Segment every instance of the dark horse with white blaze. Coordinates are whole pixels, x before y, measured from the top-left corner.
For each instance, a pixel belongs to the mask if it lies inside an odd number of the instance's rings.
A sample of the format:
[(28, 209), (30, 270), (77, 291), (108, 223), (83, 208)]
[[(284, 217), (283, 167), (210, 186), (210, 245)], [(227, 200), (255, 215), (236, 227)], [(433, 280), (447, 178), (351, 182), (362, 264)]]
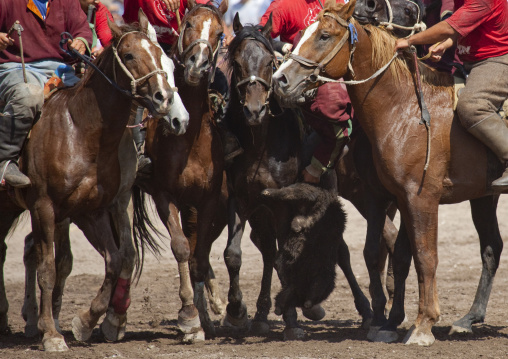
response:
[[(241, 240), (247, 219), (251, 227), (251, 238), (263, 256), (263, 274), (260, 293), (257, 302), (257, 309), (251, 329), (258, 334), (266, 334), (269, 329), (267, 317), (271, 306), (271, 280), (277, 252), (277, 245), (282, 246), (277, 231), (277, 214), (262, 198), (262, 191), (268, 188), (281, 188), (297, 182), (301, 169), (301, 151), (303, 135), (302, 126), (293, 110), (279, 108), (271, 90), (272, 74), (276, 61), (270, 40), (272, 23), (271, 18), (264, 27), (256, 26), (243, 26), (236, 15), (233, 26), (236, 36), (229, 46), (228, 53), (229, 65), (232, 72), (231, 81), (231, 99), (225, 117), (228, 126), (240, 141), (244, 153), (234, 159), (233, 163), (227, 171), (230, 196), (228, 209), (229, 215), (229, 225), (228, 242), (224, 255), (230, 278), (229, 302), (224, 324), (238, 327), (247, 326), (247, 308), (243, 301), (239, 283), (241, 260)], [(370, 304), (359, 287), (351, 269), (347, 247), (342, 237), (336, 239), (341, 248), (336, 258), (351, 287), (357, 308), (365, 322), (371, 318)], [(302, 337), (303, 331), (297, 325), (294, 307), (283, 314), (286, 326), (284, 332), (284, 339), (297, 339)], [(302, 309), (312, 315), (310, 306)]]
[[(404, 283), (408, 273), (412, 253), (417, 271), (420, 297), (418, 317), (403, 342), (429, 346), (435, 340), (431, 329), (440, 316), (436, 283), (438, 214), (439, 204), (454, 203), (470, 200), (474, 224), (479, 234), (482, 254), (483, 270), (475, 299), (470, 311), (466, 316), (454, 324), (453, 330), (470, 331), (473, 323), (483, 321), (490, 292), (503, 245), (497, 224), (496, 209), (499, 196), (493, 193), (489, 185), (502, 171), (500, 163), (489, 150), (462, 127), (453, 113), (453, 79), (448, 75), (434, 71), (419, 63), (415, 64), (412, 57), (395, 60), (390, 67), (376, 78), (354, 85), (348, 85), (348, 92), (363, 128), (371, 143), (375, 169), (383, 185), (396, 199), (409, 240), (397, 242), (394, 260), (395, 298), (388, 322), (380, 330), (376, 339), (387, 341), (397, 340), (396, 328), (403, 320)], [(307, 29), (293, 56), (281, 66), (274, 76), (276, 92), (290, 101), (298, 93), (315, 87), (324, 82), (343, 77), (347, 80), (367, 79), (392, 58), (395, 39), (386, 32), (372, 26), (361, 26), (352, 19), (355, 1), (342, 6), (328, 0), (325, 9), (314, 24)], [(421, 73), (421, 92), (427, 104), (432, 120), (430, 130), (419, 124), (421, 112), (415, 90), (415, 65)], [(357, 41), (349, 41), (351, 33), (357, 35)], [(300, 65), (301, 58), (305, 58), (305, 65)], [(371, 293), (377, 297), (381, 293)]]
[(73, 332), (77, 340), (87, 340), (100, 317), (108, 310), (105, 321), (109, 321), (108, 328), (117, 334), (125, 324), (125, 313), (130, 302), (129, 287), (135, 260), (135, 251), (130, 231), (130, 222), (127, 209), (136, 172), (136, 154), (132, 138), (126, 128), (134, 101), (148, 108), (155, 117), (163, 117), (169, 114), (173, 121), (179, 120), (171, 114), (172, 104), (177, 95), (166, 79), (166, 74), (162, 67), (162, 50), (152, 43), (144, 31), (149, 25), (143, 14), (140, 18), (141, 28), (128, 27), (120, 28), (113, 23), (109, 24), (114, 37), (113, 44), (104, 50), (96, 62), (97, 67), (110, 79), (115, 78), (120, 90), (113, 89), (99, 72), (90, 69), (79, 84), (72, 88), (59, 91), (44, 105), (40, 118), (33, 128), (22, 158), (22, 168), (30, 178), (33, 186), (9, 196), (7, 191), (2, 192), (0, 203), (2, 245), (9, 228), (25, 207), (30, 210), (41, 300), (38, 328), (43, 335), (42, 341), (45, 351), (60, 351), (68, 349), (63, 337), (56, 329), (54, 319), (58, 319), (64, 282), (70, 271), (70, 266), (61, 267), (62, 262), (69, 263), (68, 230), (69, 220), (76, 224), (105, 260), (106, 273), (103, 285), (87, 311), (82, 312), (72, 320)]
[[(190, 117), (189, 125), (185, 134), (180, 136), (169, 135), (164, 127), (151, 122), (148, 127), (146, 142), (146, 150), (153, 162), (153, 174), (150, 180), (140, 185), (142, 191), (151, 195), (160, 218), (171, 236), (171, 249), (177, 261), (180, 278), (180, 288), (179, 293), (182, 305), (178, 315), (178, 326), (184, 334), (183, 341), (191, 343), (204, 340), (206, 335), (213, 338), (216, 329), (208, 314), (204, 289), (206, 284), (212, 292), (217, 289), (210, 285), (213, 274), (208, 260), (213, 241), (218, 237), (227, 223), (226, 212), (226, 188), (224, 172), (224, 156), (220, 137), (213, 119), (208, 92), (210, 73), (215, 68), (216, 54), (219, 49), (223, 30), (223, 16), (228, 6), (228, 0), (223, 0), (218, 8), (211, 4), (197, 4), (193, 1), (188, 1), (189, 10), (183, 19), (179, 39), (172, 49), (171, 55), (176, 61), (175, 80), (181, 97)], [(137, 189), (134, 194), (135, 224), (150, 225), (144, 206), (144, 197)], [(222, 305), (219, 298), (212, 296), (212, 309), (219, 310)]]

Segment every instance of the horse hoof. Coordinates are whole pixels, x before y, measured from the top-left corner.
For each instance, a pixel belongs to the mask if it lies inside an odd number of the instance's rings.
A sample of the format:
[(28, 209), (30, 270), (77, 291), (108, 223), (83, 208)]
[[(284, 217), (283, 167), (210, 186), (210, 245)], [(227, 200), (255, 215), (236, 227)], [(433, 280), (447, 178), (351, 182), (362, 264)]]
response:
[(270, 329), (270, 325), (266, 322), (260, 321), (253, 321), (251, 325), (250, 332), (252, 335), (257, 336), (265, 336), (269, 333)]
[(403, 341), (403, 343), (407, 345), (412, 344), (416, 344), (420, 346), (429, 346), (433, 344), (435, 340), (434, 336), (431, 334), (423, 333), (417, 330), (414, 325), (409, 329), (409, 330), (406, 336)]
[(465, 327), (455, 324), (453, 324), (449, 332), (449, 335), (458, 334), (472, 334), (473, 332), (471, 327)]
[(221, 299), (217, 299), (215, 300), (211, 300), (209, 301), (211, 310), (212, 310), (215, 315), (219, 315), (221, 316), (225, 314), (226, 310), (226, 306), (222, 300)]
[(43, 346), (45, 351), (50, 352), (59, 352), (68, 351), (69, 349), (65, 342), (63, 338), (48, 338), (50, 339), (43, 340)]
[(211, 320), (207, 322), (202, 321), (202, 327), (206, 335), (206, 337), (210, 338), (214, 338), (216, 335), (215, 327), (212, 321)]
[(77, 316), (73, 318), (72, 323), (72, 331), (74, 336), (77, 341), (87, 341), (91, 336), (93, 328), (89, 328), (85, 326), (79, 317), (80, 316)]
[(321, 305), (317, 304), (309, 308), (302, 308), (302, 313), (307, 319), (315, 321), (319, 321), (325, 317), (326, 313), (324, 309)]
[(250, 326), (249, 321), (247, 315), (245, 315), (239, 318), (234, 317), (229, 315), (229, 313), (226, 313), (226, 316), (222, 319), (221, 324), (221, 326), (232, 328), (235, 328), (239, 330), (248, 330)]
[(3, 315), (0, 315), (0, 334), (5, 333), (7, 333), (9, 330), (8, 322), (8, 318), (7, 314)]
[(39, 335), (39, 331), (37, 325), (25, 325), (24, 333), (26, 338), (33, 338)]
[(373, 340), (375, 342), (391, 343), (396, 341), (399, 339), (398, 335), (395, 331), (383, 330), (379, 330), (377, 334)]
[(303, 329), (301, 328), (285, 328), (283, 334), (284, 341), (286, 341), (301, 340), (305, 338), (305, 333)]
[(100, 327), (101, 332), (107, 342), (114, 342), (119, 341), (123, 339), (125, 335), (126, 324), (127, 320), (127, 314), (119, 314), (115, 313), (113, 309), (109, 308), (107, 314)]
[(370, 326), (367, 336), (367, 339), (370, 341), (375, 341), (377, 334), (379, 331), (381, 327), (379, 326)]
[(194, 333), (200, 331), (202, 331), (200, 320), (198, 315), (197, 315), (193, 318), (185, 318), (179, 315), (178, 318), (178, 326), (181, 331), (185, 334), (189, 334)]
[(202, 330), (198, 330), (197, 332), (184, 334), (184, 336), (182, 340), (182, 343), (187, 344), (193, 344), (203, 342), (205, 341), (205, 332)]
[(373, 318), (370, 316), (368, 317), (366, 317), (362, 318), (361, 329), (365, 329), (364, 330), (370, 329)]

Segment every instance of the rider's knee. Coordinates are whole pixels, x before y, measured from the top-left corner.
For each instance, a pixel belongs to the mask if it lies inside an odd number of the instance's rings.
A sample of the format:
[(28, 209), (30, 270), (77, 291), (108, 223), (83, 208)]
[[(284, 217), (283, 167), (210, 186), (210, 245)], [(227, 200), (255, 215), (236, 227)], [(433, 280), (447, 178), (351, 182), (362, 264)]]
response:
[(486, 117), (491, 115), (494, 111), (492, 104), (485, 100), (475, 97), (473, 93), (464, 93), (460, 95), (457, 105), (456, 111), (459, 119), (464, 128), (469, 129), (477, 123)]
[(12, 95), (9, 102), (14, 111), (14, 115), (19, 118), (35, 118), (36, 114), (41, 111), (44, 100), (43, 88), (39, 85), (22, 83), (14, 86), (13, 89)]

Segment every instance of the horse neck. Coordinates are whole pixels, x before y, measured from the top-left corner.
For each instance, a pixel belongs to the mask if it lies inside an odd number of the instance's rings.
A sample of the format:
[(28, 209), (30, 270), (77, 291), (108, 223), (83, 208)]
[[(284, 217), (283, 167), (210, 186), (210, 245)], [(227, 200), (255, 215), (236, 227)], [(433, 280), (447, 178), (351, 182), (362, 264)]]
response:
[(204, 115), (210, 112), (209, 98), (208, 93), (208, 76), (203, 77), (197, 86), (188, 85), (185, 81), (184, 74), (184, 67), (177, 64), (175, 68), (175, 83), (183, 103), (189, 114), (190, 119), (189, 121), (189, 125), (186, 132), (183, 136), (186, 138), (193, 138), (200, 133), (203, 126), (207, 126), (210, 124), (203, 120), (205, 116)]
[[(397, 123), (396, 114), (403, 110), (398, 108), (404, 104), (409, 106), (409, 102), (413, 101), (416, 102), (416, 96), (414, 96), (414, 89), (409, 81), (403, 78), (399, 81), (392, 75), (390, 67), (377, 77), (363, 84), (351, 85), (347, 85), (347, 90), (351, 100), (355, 113), (365, 132), (370, 139), (375, 138), (380, 138), (390, 133), (390, 128)], [(358, 39), (352, 62), (352, 65), (355, 75), (353, 79), (350, 73), (343, 77), (347, 80), (360, 80), (368, 78), (379, 69), (374, 64), (372, 58), (372, 45), (370, 37), (362, 26), (357, 25)], [(386, 99), (390, 100), (397, 99), (396, 102), (387, 102)], [(407, 101), (401, 101), (405, 97)]]

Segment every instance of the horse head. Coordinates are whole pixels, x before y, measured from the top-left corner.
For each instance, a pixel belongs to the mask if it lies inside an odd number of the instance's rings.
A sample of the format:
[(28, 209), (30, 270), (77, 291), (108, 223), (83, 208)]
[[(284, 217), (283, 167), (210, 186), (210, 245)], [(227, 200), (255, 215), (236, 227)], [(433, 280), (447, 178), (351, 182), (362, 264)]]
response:
[(154, 45), (160, 49), (160, 61), (167, 77), (167, 81), (174, 91), (173, 94), (172, 104), (169, 113), (161, 119), (165, 122), (165, 127), (171, 134), (180, 135), (186, 132), (189, 122), (189, 115), (177, 91), (175, 84), (174, 72), (175, 68), (173, 61), (167, 56), (158, 42), (157, 35), (155, 30), (148, 20), (142, 9), (140, 9), (139, 12), (140, 26), (150, 39)]
[(275, 93), (280, 97), (283, 104), (289, 107), (298, 101), (302, 93), (317, 87), (323, 83), (318, 79), (324, 75), (333, 79), (338, 79), (347, 74), (356, 35), (356, 29), (351, 21), (356, 1), (352, 0), (346, 4), (338, 4), (333, 0), (327, 0), (325, 7), (314, 23), (307, 28), (298, 44), (287, 60), (282, 64), (273, 76), (274, 88)]
[(186, 83), (192, 86), (197, 86), (205, 74), (211, 73), (214, 69), (221, 44), (224, 24), (223, 19), (223, 14), (227, 11), (228, 5), (228, 0), (223, 0), (220, 4), (218, 8), (210, 4), (197, 4), (193, 1), (188, 1), (188, 5), (189, 11), (182, 20), (182, 24), (180, 28), (180, 35), (174, 51), (174, 55), (177, 60), (185, 69), (184, 74)]
[(258, 26), (243, 26), (240, 21), (238, 13), (234, 17), (233, 28), (236, 36), (229, 46), (228, 58), (230, 67), (233, 73), (231, 86), (236, 89), (236, 93), (239, 97), (239, 100), (243, 107), (243, 112), (247, 121), (248, 125), (260, 125), (269, 114), (268, 105), (270, 99), (273, 68), (275, 61), (275, 57), (271, 43), (270, 35), (272, 27), (272, 20), (271, 15), (269, 20), (264, 27)]
[(416, 31), (422, 30), (422, 20), (425, 15), (425, 8), (422, 0), (357, 0), (354, 12), (354, 18), (362, 24), (371, 24), (377, 26), (385, 26), (388, 30), (392, 30), (395, 36), (400, 37), (405, 37), (410, 35)]
[[(111, 71), (113, 78), (120, 88), (125, 89), (125, 93), (131, 96), (141, 105), (149, 110), (154, 117), (159, 118), (169, 114), (174, 98), (174, 89), (167, 81), (166, 74), (162, 68), (161, 58), (162, 54), (161, 49), (154, 44), (142, 29), (127, 26), (121, 28), (114, 23), (107, 20), (113, 36), (113, 43), (98, 60), (99, 67), (104, 66), (112, 56), (111, 67), (107, 72)], [(147, 21), (146, 17), (139, 22)]]

